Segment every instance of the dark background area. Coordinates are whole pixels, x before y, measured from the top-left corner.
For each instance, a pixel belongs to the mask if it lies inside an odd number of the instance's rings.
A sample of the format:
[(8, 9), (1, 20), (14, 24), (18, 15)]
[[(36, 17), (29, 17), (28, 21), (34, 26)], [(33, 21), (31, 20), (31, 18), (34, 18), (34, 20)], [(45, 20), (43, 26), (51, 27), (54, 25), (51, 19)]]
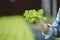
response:
[(41, 6), (41, 1), (39, 0), (17, 0), (14, 2), (10, 2), (10, 0), (0, 0), (0, 15), (19, 15), (23, 13), (26, 9), (37, 9), (41, 8), (40, 4)]
[[(23, 14), (23, 12), (27, 9), (36, 9), (36, 10), (41, 8), (41, 0), (17, 0), (14, 2), (10, 2), (10, 0), (0, 0), (0, 16), (5, 15), (18, 15)], [(59, 8), (60, 0), (57, 0), (57, 8), (58, 6)], [(52, 2), (52, 1), (51, 0), (51, 2)], [(52, 3), (51, 4), (52, 6)]]

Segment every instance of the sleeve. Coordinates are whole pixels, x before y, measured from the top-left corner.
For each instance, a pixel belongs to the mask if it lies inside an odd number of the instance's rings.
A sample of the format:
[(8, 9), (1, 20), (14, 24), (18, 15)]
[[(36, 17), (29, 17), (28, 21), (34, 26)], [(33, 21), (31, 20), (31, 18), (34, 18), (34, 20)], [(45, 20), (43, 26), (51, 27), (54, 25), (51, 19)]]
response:
[(58, 21), (59, 23), (60, 19), (60, 7), (57, 14), (56, 21)]
[(48, 24), (48, 25), (50, 29), (49, 33), (47, 34), (43, 33), (41, 34), (45, 35), (45, 39), (48, 39), (55, 36), (60, 37), (60, 8), (59, 8), (56, 19), (52, 25)]
[(59, 7), (58, 13), (56, 19), (56, 20), (53, 24), (53, 25), (57, 30), (57, 37), (60, 37), (60, 9)]
[(57, 29), (53, 27), (51, 26), (53, 25), (49, 25), (49, 32), (50, 33), (46, 34), (43, 32), (42, 33), (45, 37), (45, 39), (48, 39), (56, 36), (57, 34)]

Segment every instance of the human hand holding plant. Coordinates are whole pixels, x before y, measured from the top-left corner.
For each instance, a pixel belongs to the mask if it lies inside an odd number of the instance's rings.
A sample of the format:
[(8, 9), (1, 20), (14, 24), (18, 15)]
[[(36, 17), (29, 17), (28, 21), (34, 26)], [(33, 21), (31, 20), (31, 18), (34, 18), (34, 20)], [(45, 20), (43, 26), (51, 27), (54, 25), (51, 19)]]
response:
[(24, 12), (25, 20), (29, 23), (36, 23), (34, 28), (38, 29), (42, 31), (46, 31), (44, 30), (48, 27), (47, 26), (43, 21), (46, 21), (47, 18), (43, 16), (43, 14), (44, 10), (42, 9), (37, 10), (37, 12), (34, 8), (33, 10), (27, 10)]

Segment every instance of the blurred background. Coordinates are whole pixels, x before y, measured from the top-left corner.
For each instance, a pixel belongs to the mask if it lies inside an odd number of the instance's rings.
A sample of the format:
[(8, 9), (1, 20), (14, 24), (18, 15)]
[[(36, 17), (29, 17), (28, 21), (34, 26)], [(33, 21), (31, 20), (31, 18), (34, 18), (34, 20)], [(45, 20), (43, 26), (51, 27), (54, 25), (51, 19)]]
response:
[(0, 0), (0, 16), (7, 15), (22, 15), (25, 10), (28, 9), (37, 9), (35, 10), (42, 8), (45, 10), (44, 15), (47, 16), (51, 16), (56, 17), (56, 14), (59, 7), (60, 1), (60, 0)]
[[(35, 40), (35, 37), (37, 38), (36, 40), (40, 40), (40, 39), (42, 40), (44, 38), (40, 36), (40, 33), (39, 30), (34, 30), (35, 31), (35, 33), (32, 33), (32, 31), (28, 27), (28, 26), (26, 25), (27, 23), (26, 24), (24, 18), (21, 16), (20, 15), (23, 15), (24, 11), (27, 10), (27, 9), (30, 10), (30, 9), (36, 9), (36, 10), (41, 9), (41, 8), (44, 9), (44, 16), (48, 17), (48, 18), (53, 17), (54, 20), (56, 18), (56, 15), (60, 5), (60, 0), (0, 0), (0, 40)], [(52, 19), (47, 20), (50, 22)], [(60, 39), (56, 39), (56, 40), (60, 40)], [(16, 16), (16, 15), (19, 15), (19, 16)], [(39, 39), (39, 38), (41, 38)], [(31, 26), (31, 25), (30, 26)], [(35, 35), (35, 36), (34, 35)], [(42, 39), (41, 39), (42, 38)]]

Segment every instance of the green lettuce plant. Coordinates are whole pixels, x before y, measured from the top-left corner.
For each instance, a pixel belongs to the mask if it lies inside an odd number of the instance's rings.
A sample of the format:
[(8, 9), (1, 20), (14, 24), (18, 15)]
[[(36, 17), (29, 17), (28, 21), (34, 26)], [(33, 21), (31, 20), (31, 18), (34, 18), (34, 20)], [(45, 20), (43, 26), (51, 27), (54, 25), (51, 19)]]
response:
[(34, 10), (25, 10), (25, 12), (23, 13), (26, 21), (30, 23), (36, 23), (41, 20), (45, 21), (47, 18), (43, 16), (44, 10), (42, 9), (37, 10), (33, 9)]

